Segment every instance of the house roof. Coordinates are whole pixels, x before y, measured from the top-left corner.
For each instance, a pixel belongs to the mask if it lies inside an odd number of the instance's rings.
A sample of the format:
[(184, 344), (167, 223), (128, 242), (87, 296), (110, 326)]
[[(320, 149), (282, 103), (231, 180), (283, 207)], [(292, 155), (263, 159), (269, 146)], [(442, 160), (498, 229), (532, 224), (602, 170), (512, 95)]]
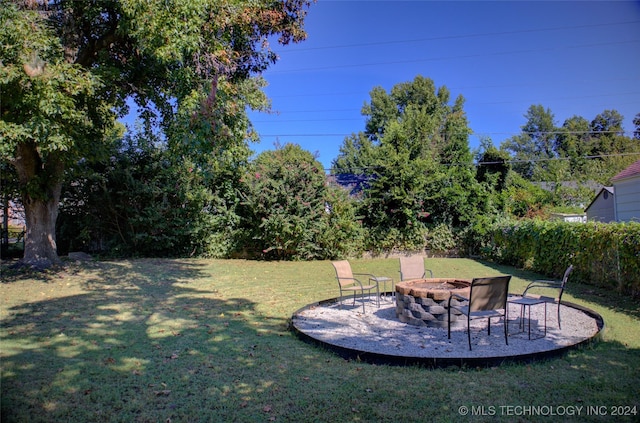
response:
[(332, 185), (336, 185), (347, 189), (352, 196), (358, 195), (360, 192), (369, 187), (370, 180), (374, 178), (372, 175), (340, 173), (335, 175), (327, 175), (327, 182)]
[(585, 209), (585, 212), (589, 209), (602, 194), (603, 192), (607, 191), (609, 194), (614, 195), (614, 187), (610, 187), (604, 186), (606, 187), (602, 187), (601, 189), (591, 202)]
[(615, 181), (632, 177), (640, 175), (640, 160), (638, 160), (612, 178), (612, 181)]

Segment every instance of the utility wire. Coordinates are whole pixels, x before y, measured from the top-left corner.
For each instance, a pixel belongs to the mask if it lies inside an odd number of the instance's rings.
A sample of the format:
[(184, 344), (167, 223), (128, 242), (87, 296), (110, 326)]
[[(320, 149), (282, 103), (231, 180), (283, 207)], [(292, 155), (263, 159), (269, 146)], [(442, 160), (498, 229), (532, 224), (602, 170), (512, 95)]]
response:
[[(586, 131), (564, 131), (561, 130), (557, 131), (545, 131), (539, 132), (535, 131), (512, 133), (506, 132), (502, 133), (494, 132), (479, 132), (481, 133), (472, 132), (468, 135), (481, 136), (494, 134), (509, 135), (513, 136), (522, 135), (594, 135), (612, 134), (629, 135), (634, 134), (634, 131), (621, 131), (617, 130), (605, 131), (590, 130)], [(324, 133), (306, 134), (302, 133), (296, 134), (260, 134), (261, 137), (313, 137), (336, 136), (348, 136), (354, 133), (363, 132), (362, 130), (357, 132), (348, 133)]]
[[(530, 163), (559, 161), (566, 161), (582, 159), (588, 160), (612, 157), (640, 156), (640, 152), (633, 152), (629, 153), (618, 153), (595, 155), (589, 155), (574, 157), (559, 157), (543, 158), (521, 159), (512, 159), (501, 161), (480, 162), (470, 163), (441, 163), (440, 166), (450, 167), (455, 166), (466, 166), (477, 167), (485, 165), (506, 164)], [(336, 175), (345, 174), (356, 174), (352, 171), (362, 171), (373, 170), (381, 166), (363, 166), (361, 167), (355, 167), (348, 169), (352, 172), (347, 172), (333, 173), (337, 169), (333, 168), (326, 168), (325, 171)]]
[(352, 64), (338, 65), (319, 67), (303, 68), (284, 70), (278, 70), (268, 71), (272, 74), (317, 71), (361, 67), (367, 67), (415, 63), (434, 61), (448, 60), (470, 58), (507, 55), (529, 53), (558, 50), (566, 49), (583, 48), (636, 43), (640, 42), (640, 40), (628, 40), (624, 41), (616, 41), (601, 43), (595, 43), (579, 45), (559, 47), (553, 47), (537, 49), (520, 50), (516, 50), (504, 52), (486, 53), (479, 53), (466, 55), (450, 56), (446, 56), (407, 60), (403, 60), (384, 62), (375, 62), (363, 64)]
[(476, 38), (492, 36), (500, 36), (529, 33), (565, 30), (582, 29), (610, 26), (615, 26), (640, 23), (637, 19), (633, 21), (628, 21), (609, 23), (593, 24), (589, 24), (573, 26), (556, 27), (533, 29), (525, 29), (509, 31), (492, 32), (484, 33), (447, 35), (405, 40), (370, 42), (328, 46), (294, 48), (290, 47), (285, 48), (287, 53), (294, 53), (307, 51), (326, 50), (347, 48), (375, 46), (390, 45), (431, 41), (438, 41), (450, 39), (457, 39)]
[[(475, 85), (456, 87), (445, 87), (451, 91), (459, 91), (477, 89), (512, 88), (515, 87), (534, 87), (544, 85), (540, 83), (530, 83), (499, 84), (491, 85)], [(268, 97), (272, 99), (281, 98), (289, 98), (300, 97), (304, 98), (313, 97), (341, 96), (362, 95), (362, 92), (324, 92), (320, 93), (309, 93), (289, 94), (273, 95)], [(640, 81), (640, 78), (607, 78), (606, 80), (600, 79), (584, 80), (580, 80), (580, 83), (584, 84), (588, 83), (592, 84), (596, 84), (604, 82), (623, 81)], [(555, 82), (565, 84), (577, 82), (574, 80), (567, 80)], [(617, 94), (603, 94), (601, 95), (594, 95), (597, 96), (611, 96)], [(631, 93), (623, 93), (619, 95), (626, 95)], [(368, 96), (369, 92), (366, 93)]]
[[(640, 94), (640, 92), (627, 92), (623, 93), (611, 93), (587, 95), (583, 96), (559, 97), (548, 99), (548, 101), (571, 100), (590, 98), (635, 95)], [(322, 113), (345, 112), (356, 112), (360, 113), (361, 110), (351, 109), (319, 109), (317, 110), (279, 110), (274, 114), (278, 115), (286, 113), (288, 114), (297, 113)], [(498, 104), (523, 103), (525, 101), (519, 100), (508, 100), (504, 101), (480, 102), (470, 101), (466, 101), (467, 104), (483, 105)], [(266, 123), (272, 121), (266, 120), (256, 120), (255, 123)], [(314, 94), (302, 95), (297, 95), (295, 96), (304, 97), (310, 97), (315, 96)], [(336, 119), (327, 119), (327, 121), (340, 120), (345, 120), (341, 118)], [(633, 102), (623, 103), (624, 104), (634, 104), (638, 102), (634, 101)], [(289, 120), (278, 120), (278, 122), (286, 122)], [(336, 96), (341, 95), (348, 95), (346, 94), (335, 94)], [(290, 120), (293, 121), (304, 121), (302, 120)], [(283, 98), (287, 96), (279, 96)]]

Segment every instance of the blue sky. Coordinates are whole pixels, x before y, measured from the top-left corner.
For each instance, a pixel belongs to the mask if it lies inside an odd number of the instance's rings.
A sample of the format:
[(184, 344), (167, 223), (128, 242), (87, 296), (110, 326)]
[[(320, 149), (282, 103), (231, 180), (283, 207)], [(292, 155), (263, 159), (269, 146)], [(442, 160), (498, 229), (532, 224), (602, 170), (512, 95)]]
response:
[(328, 170), (345, 137), (364, 129), (364, 118), (360, 112), (372, 89), (378, 85), (389, 91), (395, 84), (410, 81), (418, 75), (431, 78), (438, 87), (445, 85), (451, 92), (452, 101), (460, 94), (466, 99), (465, 108), (470, 127), (474, 132), (469, 141), (472, 149), (477, 147), (480, 137), (490, 137), (496, 145), (519, 132), (525, 121), (524, 115), (531, 104), (540, 104), (552, 111), (558, 126), (574, 114), (590, 120), (606, 109), (615, 109), (625, 117), (624, 129), (633, 133), (633, 117), (640, 112), (640, 2), (542, 1), (530, 2), (508, 1), (493, 2), (379, 1), (342, 1), (319, 0), (309, 11), (306, 21), (307, 40), (298, 44), (274, 47), (281, 59), (263, 74), (269, 85), (265, 91), (272, 100), (273, 114), (251, 112), (250, 116), (262, 140), (251, 148), (257, 153), (274, 148), (275, 143), (294, 143), (318, 155), (318, 159)]

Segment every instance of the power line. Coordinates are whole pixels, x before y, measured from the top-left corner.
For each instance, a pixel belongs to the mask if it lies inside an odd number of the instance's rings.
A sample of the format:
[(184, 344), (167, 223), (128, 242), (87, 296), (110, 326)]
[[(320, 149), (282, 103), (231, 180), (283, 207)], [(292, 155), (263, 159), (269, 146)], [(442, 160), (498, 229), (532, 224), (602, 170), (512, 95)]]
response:
[[(566, 161), (582, 159), (588, 160), (612, 157), (617, 157), (640, 156), (640, 152), (632, 152), (630, 153), (618, 153), (594, 155), (589, 155), (574, 157), (559, 157), (543, 158), (521, 159), (511, 159), (503, 161), (480, 162), (470, 163), (441, 163), (440, 165), (445, 167), (460, 166), (468, 166), (477, 167), (485, 165), (506, 164), (530, 163), (559, 161)], [(360, 167), (355, 167), (348, 169), (352, 172), (344, 172), (336, 173), (337, 175), (355, 173), (351, 171), (362, 171), (373, 170), (381, 166), (362, 166)], [(328, 172), (332, 172), (336, 170), (335, 168), (325, 168), (324, 170)]]
[(640, 42), (640, 40), (628, 40), (624, 41), (615, 41), (603, 43), (595, 43), (579, 45), (559, 47), (552, 47), (540, 49), (518, 50), (503, 52), (468, 54), (470, 55), (447, 56), (428, 58), (382, 62), (377, 62), (362, 64), (354, 64), (338, 65), (310, 68), (303, 68), (284, 70), (276, 70), (270, 71), (271, 74), (329, 70), (359, 67), (390, 65), (416, 63), (445, 60), (459, 59), (480, 57), (495, 56), (529, 53), (558, 50), (566, 49), (583, 48), (635, 43)]
[(371, 42), (341, 45), (297, 48), (287, 48), (287, 53), (345, 48), (375, 46), (399, 44), (420, 42), (429, 41), (438, 41), (450, 39), (456, 39), (475, 38), (491, 36), (500, 36), (529, 33), (564, 30), (583, 29), (608, 26), (615, 26), (640, 23), (640, 21), (627, 21), (611, 23), (591, 24), (572, 26), (543, 28), (535, 29), (524, 29), (518, 30), (483, 33), (448, 35), (422, 38), (405, 40), (387, 41)]
[[(365, 118), (363, 117), (359, 118), (349, 118), (327, 119), (290, 119), (278, 120), (277, 123), (290, 122), (323, 122), (346, 121), (361, 121)], [(251, 123), (271, 123), (271, 121), (260, 120), (256, 120)]]
[[(534, 83), (528, 82), (530, 83), (483, 85), (475, 85), (455, 87), (445, 87), (451, 91), (459, 91), (475, 89), (513, 88), (514, 87), (532, 87), (544, 85), (540, 83)], [(289, 98), (300, 97), (304, 98), (313, 97), (341, 96), (358, 95), (362, 95), (362, 92), (335, 92), (331, 93), (323, 92), (321, 93), (311, 93), (289, 94), (273, 95), (268, 97), (273, 99), (280, 98)], [(640, 78), (607, 78), (606, 80), (600, 79), (580, 80), (580, 83), (584, 84), (589, 83), (593, 84), (595, 83), (621, 81), (640, 81)], [(554, 81), (557, 83), (567, 84), (577, 82), (574, 80), (567, 80), (563, 81)], [(603, 94), (600, 96), (609, 96), (616, 95), (618, 94)], [(633, 93), (622, 93), (621, 95), (628, 95)]]
[[(299, 122), (324, 122), (347, 121), (361, 121), (367, 117), (362, 115), (357, 118), (333, 118), (311, 119), (288, 119), (266, 120), (253, 120), (252, 123), (276, 123)], [(330, 110), (304, 111), (280, 111), (280, 113), (322, 113), (343, 111), (354, 112), (361, 112), (355, 109), (343, 109), (339, 110)], [(567, 97), (552, 99), (552, 101), (563, 100), (588, 98), (613, 96), (622, 95), (626, 95), (627, 93), (624, 94), (606, 94), (589, 96)], [(471, 104), (483, 105), (496, 104), (519, 103), (523, 101), (503, 101), (501, 102), (488, 102), (476, 103), (472, 102)], [(630, 95), (640, 94), (640, 92), (635, 93), (628, 93)], [(630, 103), (623, 103), (626, 104), (633, 104), (637, 102), (632, 102)]]
[[(609, 134), (632, 135), (634, 131), (621, 131), (617, 130), (605, 131), (590, 130), (584, 131), (564, 131), (560, 130), (558, 131), (544, 131), (540, 132), (534, 131), (526, 132), (524, 131), (516, 133), (510, 132), (472, 132), (468, 135), (472, 136), (499, 135), (509, 135), (513, 136), (522, 135), (598, 135)], [(288, 134), (284, 133), (280, 134), (258, 134), (262, 137), (319, 137), (348, 136), (354, 133), (361, 132), (363, 131), (356, 131), (358, 132), (344, 133), (296, 133)]]
[(593, 155), (589, 155), (574, 157), (556, 157), (544, 158), (522, 159), (512, 159), (504, 161), (480, 162), (475, 163), (477, 166), (484, 165), (503, 164), (528, 163), (532, 163), (554, 161), (568, 161), (582, 159), (588, 160), (612, 157), (624, 157), (629, 156), (640, 155), (640, 152), (632, 152), (630, 153), (617, 153), (607, 154)]
[[(277, 110), (276, 115), (284, 114), (305, 113), (323, 113), (346, 112), (356, 112), (360, 113), (361, 109), (348, 108), (350, 109), (327, 109), (305, 110)], [(579, 96), (559, 97), (548, 99), (548, 101), (571, 100), (584, 99), (589, 98), (608, 97), (632, 95), (638, 95), (640, 92), (626, 92), (624, 93), (610, 93)], [(465, 104), (480, 105), (500, 104), (521, 103), (525, 102), (531, 104), (535, 102), (520, 100), (509, 100), (501, 101), (481, 102), (469, 101), (469, 99), (465, 98)], [(617, 104), (635, 104), (639, 101), (630, 101), (632, 102), (616, 103)], [(334, 119), (327, 119), (327, 121), (340, 120), (346, 120), (342, 118), (338, 118)], [(299, 95), (302, 97), (309, 97), (314, 95), (310, 94), (308, 95)], [(272, 121), (261, 120), (263, 121), (253, 121), (263, 123)], [(289, 120), (278, 120), (278, 122), (285, 122)], [(293, 121), (303, 121), (301, 120), (290, 120)]]

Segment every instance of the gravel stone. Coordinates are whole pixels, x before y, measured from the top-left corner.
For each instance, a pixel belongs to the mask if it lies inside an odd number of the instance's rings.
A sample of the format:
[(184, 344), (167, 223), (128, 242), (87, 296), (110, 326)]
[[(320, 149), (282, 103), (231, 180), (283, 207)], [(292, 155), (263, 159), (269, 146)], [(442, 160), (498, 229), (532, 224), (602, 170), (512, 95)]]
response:
[(487, 319), (480, 319), (471, 321), (471, 338), (473, 350), (468, 351), (466, 319), (462, 315), (451, 329), (451, 339), (447, 339), (447, 326), (444, 320), (442, 327), (437, 328), (409, 324), (411, 315), (396, 317), (396, 305), (392, 299), (384, 299), (378, 309), (373, 301), (366, 301), (366, 313), (362, 314), (362, 304), (346, 302), (341, 306), (337, 303), (326, 303), (306, 308), (293, 316), (292, 323), (296, 329), (314, 339), (333, 345), (357, 350), (402, 357), (455, 358), (512, 356), (549, 351), (574, 345), (594, 337), (599, 331), (597, 320), (583, 311), (563, 304), (561, 308), (562, 330), (558, 328), (556, 306), (547, 306), (547, 334), (542, 338), (544, 325), (544, 307), (540, 305), (531, 307), (531, 322), (532, 338), (539, 338), (529, 340), (526, 332), (529, 322), (525, 315), (525, 332), (520, 327), (520, 306), (510, 305), (508, 317), (509, 345), (505, 344), (502, 319), (491, 319), (491, 335), (487, 335)]

